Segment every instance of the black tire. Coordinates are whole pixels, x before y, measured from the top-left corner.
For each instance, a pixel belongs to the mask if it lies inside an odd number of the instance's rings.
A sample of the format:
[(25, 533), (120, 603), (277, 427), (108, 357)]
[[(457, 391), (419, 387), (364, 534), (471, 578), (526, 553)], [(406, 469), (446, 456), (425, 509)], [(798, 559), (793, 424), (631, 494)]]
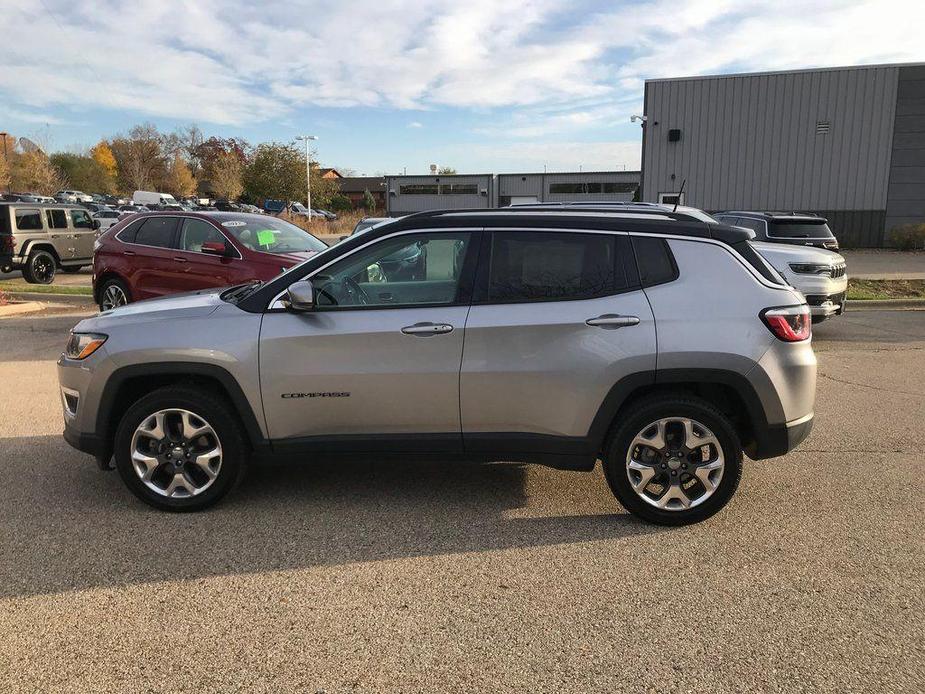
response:
[[(247, 463), (248, 449), (242, 436), (240, 423), (231, 406), (223, 396), (208, 389), (189, 385), (179, 385), (160, 388), (145, 396), (132, 405), (123, 417), (117, 429), (114, 442), (115, 465), (124, 483), (139, 499), (158, 509), (182, 512), (203, 510), (218, 502), (240, 481)], [(183, 498), (175, 498), (164, 496), (147, 487), (136, 472), (131, 459), (132, 438), (136, 430), (145, 419), (158, 411), (172, 408), (187, 410), (206, 421), (214, 430), (222, 450), (221, 466), (212, 484), (196, 495)]]
[[(733, 495), (738, 486), (742, 471), (743, 449), (737, 433), (729, 418), (705, 400), (684, 394), (653, 396), (632, 404), (626, 417), (617, 423), (606, 447), (603, 465), (605, 476), (612, 491), (623, 507), (643, 520), (660, 525), (678, 526), (701, 522), (722, 509)], [(649, 424), (662, 418), (686, 417), (697, 421), (712, 430), (722, 449), (724, 466), (721, 480), (714, 492), (699, 505), (685, 509), (669, 510), (659, 509), (642, 499), (632, 487), (627, 472), (627, 455), (634, 438)]]
[(34, 284), (51, 284), (54, 280), (57, 267), (57, 261), (53, 255), (48, 251), (39, 249), (31, 252), (22, 268), (22, 273), (26, 282)]
[(82, 270), (84, 266), (75, 266), (62, 266), (61, 269), (64, 272), (68, 274), (75, 274)]
[(114, 307), (105, 307), (104, 305), (107, 299), (107, 291), (110, 287), (114, 287), (121, 291), (125, 298), (125, 303), (131, 303), (132, 299), (131, 294), (125, 283), (118, 279), (111, 278), (104, 281), (98, 293), (100, 310), (104, 311)]

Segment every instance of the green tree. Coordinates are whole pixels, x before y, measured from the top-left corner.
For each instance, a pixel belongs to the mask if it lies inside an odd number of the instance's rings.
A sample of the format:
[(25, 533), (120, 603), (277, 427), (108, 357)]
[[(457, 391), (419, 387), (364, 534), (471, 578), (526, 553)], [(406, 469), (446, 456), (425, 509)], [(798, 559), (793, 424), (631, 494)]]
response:
[(93, 193), (108, 193), (112, 191), (114, 182), (112, 178), (103, 166), (94, 157), (78, 154), (60, 152), (51, 155), (50, 161), (62, 174), (72, 188)]
[(366, 189), (363, 196), (363, 205), (367, 212), (374, 212), (376, 209), (376, 202), (374, 197), (370, 191)]
[(353, 206), (350, 200), (347, 196), (340, 193), (336, 193), (331, 196), (328, 206), (331, 211), (338, 212), (343, 212), (352, 210)]
[(457, 169), (450, 167), (440, 167), (437, 173), (441, 175), (453, 175), (457, 174)]
[[(251, 199), (261, 202), (267, 199), (295, 200), (306, 201), (306, 170), (304, 149), (295, 145), (274, 142), (257, 145), (244, 171), (243, 181), (245, 190)], [(312, 207), (329, 207), (333, 197), (338, 191), (336, 180), (322, 178), (314, 166), (311, 179)]]

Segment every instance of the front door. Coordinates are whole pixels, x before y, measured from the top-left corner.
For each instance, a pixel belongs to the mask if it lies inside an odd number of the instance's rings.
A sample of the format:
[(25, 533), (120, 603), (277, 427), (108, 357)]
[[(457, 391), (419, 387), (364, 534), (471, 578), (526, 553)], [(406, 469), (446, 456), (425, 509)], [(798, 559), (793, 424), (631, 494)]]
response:
[(466, 341), (460, 377), (461, 417), (466, 451), (472, 452), (504, 450), (523, 452), (551, 452), (559, 442), (581, 445), (598, 410), (613, 385), (628, 374), (655, 369), (656, 353), (654, 317), (642, 289), (634, 287), (634, 263), (626, 235), (605, 233), (518, 231), (493, 231), (490, 241), (490, 259), (480, 260), (478, 290), (466, 324)]
[(235, 256), (222, 256), (202, 252), (202, 244), (207, 243), (221, 243), (233, 249), (233, 244), (214, 225), (203, 219), (185, 218), (180, 225), (177, 248), (174, 258), (175, 262), (175, 283), (178, 291), (195, 291), (208, 288), (228, 286), (252, 279), (253, 274), (244, 267), (239, 253), (234, 249)]
[(460, 451), (459, 376), (466, 316), (468, 312), (478, 233), (473, 231), (441, 230), (398, 234), (371, 242), (312, 274), (317, 310), (305, 313), (270, 311), (263, 318), (260, 341), (260, 380), (268, 430), (274, 442), (297, 439), (336, 440), (342, 450), (355, 445), (357, 450), (401, 450)]

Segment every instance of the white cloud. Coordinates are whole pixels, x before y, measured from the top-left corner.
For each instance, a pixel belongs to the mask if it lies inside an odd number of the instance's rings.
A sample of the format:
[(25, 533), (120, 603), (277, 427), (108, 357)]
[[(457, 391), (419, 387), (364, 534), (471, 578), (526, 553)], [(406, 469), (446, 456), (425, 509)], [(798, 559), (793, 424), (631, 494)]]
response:
[(536, 0), (514, 3), (478, 0), (452, 5), (405, 0), (330, 0), (254, 3), (243, 0), (202, 0), (177, 4), (153, 0), (6, 0), (5, 26), (24, 27), (44, 40), (5, 41), (0, 57), (0, 93), (8, 108), (26, 115), (56, 109), (102, 108), (145, 117), (166, 117), (227, 125), (278, 122), (307, 105), (410, 109), (456, 107), (492, 112), (481, 134), (522, 139), (587, 131), (620, 122), (639, 109), (644, 78), (717, 72), (924, 59), (920, 33), (925, 20), (925, 2), (886, 5), (879, 0), (654, 0), (616, 5), (612, 2)]
[(423, 124), (417, 121), (413, 121), (408, 124), (408, 127), (413, 128), (422, 128)]

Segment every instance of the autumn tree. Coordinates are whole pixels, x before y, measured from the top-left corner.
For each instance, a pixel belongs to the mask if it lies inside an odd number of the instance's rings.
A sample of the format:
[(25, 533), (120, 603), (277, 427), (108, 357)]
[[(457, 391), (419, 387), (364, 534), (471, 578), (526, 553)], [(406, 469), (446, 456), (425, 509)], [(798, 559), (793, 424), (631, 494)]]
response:
[(191, 171), (189, 166), (178, 151), (174, 155), (170, 165), (164, 187), (166, 190), (177, 198), (182, 198), (192, 196), (196, 191), (196, 181)]
[(109, 193), (114, 193), (116, 190), (116, 184), (118, 176), (118, 171), (116, 159), (107, 141), (102, 140), (90, 150), (90, 155), (93, 159), (105, 173), (106, 179), (106, 184), (100, 192)]
[(66, 179), (62, 174), (51, 162), (48, 156), (40, 149), (35, 149), (30, 151), (19, 153), (11, 162), (11, 175), (13, 188), (20, 191), (51, 195), (65, 185)]
[(16, 138), (4, 132), (0, 137), (0, 186), (5, 191), (10, 187), (12, 166), (11, 161), (15, 157), (16, 143)]
[(160, 134), (154, 124), (143, 124), (132, 128), (127, 135), (118, 136), (111, 141), (110, 147), (117, 164), (119, 186), (124, 191), (149, 190), (155, 187), (157, 183), (164, 180), (169, 165), (162, 151)]

